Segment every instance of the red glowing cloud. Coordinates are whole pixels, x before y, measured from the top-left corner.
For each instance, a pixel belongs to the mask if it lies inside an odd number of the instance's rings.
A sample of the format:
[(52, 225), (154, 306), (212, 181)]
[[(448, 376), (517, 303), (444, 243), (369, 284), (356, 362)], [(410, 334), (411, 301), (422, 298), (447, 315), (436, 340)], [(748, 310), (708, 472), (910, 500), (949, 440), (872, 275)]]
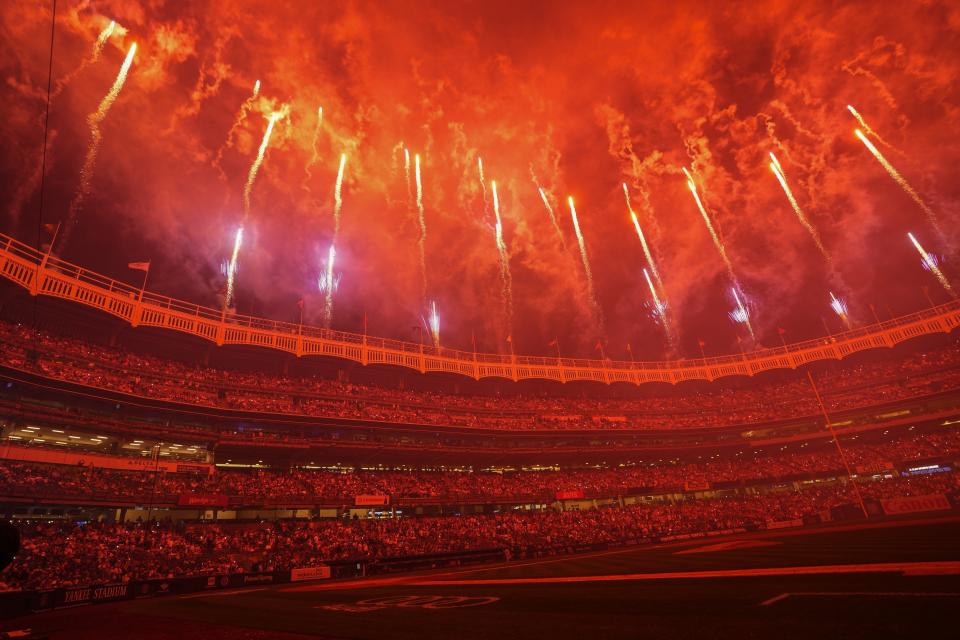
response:
[[(512, 334), (516, 351), (549, 353), (548, 341), (558, 334), (564, 347), (588, 356), (599, 337), (618, 358), (629, 341), (637, 357), (662, 358), (666, 344), (643, 272), (646, 261), (623, 196), (624, 181), (663, 279), (662, 295), (676, 329), (680, 354), (695, 355), (702, 336), (715, 352), (733, 349), (729, 276), (691, 196), (681, 167), (689, 167), (744, 293), (761, 343), (781, 325), (797, 340), (822, 332), (821, 317), (838, 330), (828, 290), (846, 297), (853, 321), (872, 319), (868, 305), (900, 314), (926, 304), (921, 286), (946, 299), (905, 238), (913, 230), (931, 252), (951, 256), (960, 188), (951, 173), (957, 159), (960, 60), (944, 52), (960, 50), (960, 8), (950, 3), (917, 2), (840, 5), (830, 2), (604, 4), (549, 2), (178, 2), (117, 0), (61, 3), (56, 22), (43, 222), (62, 220), (77, 188), (89, 138), (87, 118), (103, 98), (133, 41), (139, 48), (126, 85), (103, 124), (96, 174), (63, 257), (122, 278), (126, 261), (153, 259), (152, 286), (165, 293), (215, 306), (243, 208), (241, 195), (271, 113), (286, 107), (289, 115), (277, 121), (254, 187), (237, 275), (238, 311), (291, 320), (303, 296), (308, 320), (320, 323), (326, 302), (317, 285), (333, 237), (334, 181), (342, 154), (347, 154), (336, 268), (341, 275), (331, 326), (358, 331), (366, 312), (371, 332), (409, 340), (427, 312), (424, 299), (437, 301), (444, 343), (469, 348), (472, 333), (481, 349), (504, 351)], [(11, 0), (0, 7), (5, 145), (0, 186), (8, 206), (5, 229), (26, 240), (36, 236), (51, 10), (28, 0)], [(855, 137), (851, 103), (888, 146), (881, 149), (935, 211), (948, 238), (938, 238), (926, 217)], [(506, 326), (494, 215), (477, 173), (481, 156), (487, 181), (496, 179), (514, 298), (513, 327)], [(768, 166), (771, 150), (778, 157), (798, 203), (822, 238), (836, 269), (831, 271)], [(574, 196), (604, 321), (602, 331), (592, 310), (566, 196)], [(420, 259), (421, 223), (405, 174), (404, 149), (421, 160), (426, 297)], [(94, 61), (94, 43), (112, 19), (118, 25)], [(559, 235), (537, 188), (552, 202)]]

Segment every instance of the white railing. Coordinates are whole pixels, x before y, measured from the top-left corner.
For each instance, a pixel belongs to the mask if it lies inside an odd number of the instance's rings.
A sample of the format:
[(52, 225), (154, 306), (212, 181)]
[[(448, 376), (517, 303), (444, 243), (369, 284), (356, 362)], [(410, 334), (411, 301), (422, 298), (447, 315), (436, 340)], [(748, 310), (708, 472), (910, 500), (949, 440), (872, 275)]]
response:
[(960, 301), (956, 300), (927, 310), (828, 337), (735, 355), (681, 361), (638, 362), (484, 354), (350, 333), (247, 316), (229, 315), (222, 311), (147, 292), (90, 271), (41, 252), (6, 235), (0, 233), (0, 275), (27, 289), (33, 295), (44, 295), (77, 302), (126, 320), (133, 326), (159, 327), (198, 336), (220, 345), (232, 344), (253, 345), (303, 356), (322, 356), (346, 359), (364, 364), (387, 364), (427, 372), (454, 373), (474, 378), (543, 379), (563, 382), (584, 380), (605, 383), (622, 382), (640, 384), (654, 382), (675, 383), (686, 380), (709, 380), (736, 375), (750, 376), (767, 370), (793, 368), (810, 362), (841, 358), (868, 349), (889, 347), (918, 336), (949, 332), (960, 325)]

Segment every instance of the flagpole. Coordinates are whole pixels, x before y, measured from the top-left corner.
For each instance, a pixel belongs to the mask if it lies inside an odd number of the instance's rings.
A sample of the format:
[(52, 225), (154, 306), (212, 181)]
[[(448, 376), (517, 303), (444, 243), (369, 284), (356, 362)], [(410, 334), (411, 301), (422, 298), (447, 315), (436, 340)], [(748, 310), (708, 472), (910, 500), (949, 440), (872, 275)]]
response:
[(471, 330), (471, 334), (473, 366), (474, 379), (479, 379), (479, 369), (477, 359), (477, 354), (475, 332), (472, 328)]
[(151, 264), (152, 264), (149, 260), (147, 263), (147, 268), (145, 272), (139, 297), (139, 301), (142, 303), (145, 290), (150, 270)]
[(53, 234), (48, 249), (43, 258), (41, 262), (40, 269), (44, 269), (48, 260), (51, 255), (55, 245), (55, 242), (59, 233), (61, 227), (62, 221), (58, 222)]
[(701, 354), (703, 360), (706, 360), (706, 358), (704, 350), (704, 343), (702, 340), (698, 339), (698, 343)]
[(368, 319), (367, 312), (368, 311), (364, 310), (363, 319), (363, 331), (362, 344), (363, 364), (366, 365), (368, 357)]

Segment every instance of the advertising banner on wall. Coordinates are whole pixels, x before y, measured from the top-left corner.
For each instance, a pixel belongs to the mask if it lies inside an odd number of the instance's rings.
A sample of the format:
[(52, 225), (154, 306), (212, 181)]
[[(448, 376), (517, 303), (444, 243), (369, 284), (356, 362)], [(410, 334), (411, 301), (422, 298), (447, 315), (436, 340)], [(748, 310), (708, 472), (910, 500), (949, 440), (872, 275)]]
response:
[(331, 578), (331, 570), (329, 566), (325, 565), (319, 565), (317, 566), (297, 568), (291, 570), (290, 581), (294, 582), (310, 580), (327, 579)]
[(213, 507), (226, 508), (228, 505), (228, 496), (217, 494), (181, 494), (178, 498), (178, 506), (201, 507)]
[(948, 510), (951, 509), (951, 505), (945, 494), (940, 493), (917, 496), (903, 497), (884, 499), (880, 500), (884, 513), (888, 515), (915, 513), (930, 511)]

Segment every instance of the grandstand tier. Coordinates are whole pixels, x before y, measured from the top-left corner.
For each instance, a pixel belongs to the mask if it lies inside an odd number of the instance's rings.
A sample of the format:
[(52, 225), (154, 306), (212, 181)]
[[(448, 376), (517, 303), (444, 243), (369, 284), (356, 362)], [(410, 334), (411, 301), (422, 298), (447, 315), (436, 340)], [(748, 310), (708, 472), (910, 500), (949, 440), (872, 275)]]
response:
[(149, 591), (156, 581), (215, 576), (216, 584), (234, 585), (241, 575), (283, 580), (307, 570), (333, 577), (518, 558), (698, 537), (955, 511), (960, 493), (960, 350), (953, 336), (928, 337), (791, 371), (680, 386), (579, 388), (575, 385), (458, 379), (328, 360), (306, 361), (238, 347), (203, 348), (175, 334), (141, 333), (53, 301), (29, 314), (14, 295), (0, 323), (0, 420), (0, 509), (22, 532), (23, 550), (3, 578), (13, 590), (55, 589), (53, 602), (88, 584), (136, 584)]

